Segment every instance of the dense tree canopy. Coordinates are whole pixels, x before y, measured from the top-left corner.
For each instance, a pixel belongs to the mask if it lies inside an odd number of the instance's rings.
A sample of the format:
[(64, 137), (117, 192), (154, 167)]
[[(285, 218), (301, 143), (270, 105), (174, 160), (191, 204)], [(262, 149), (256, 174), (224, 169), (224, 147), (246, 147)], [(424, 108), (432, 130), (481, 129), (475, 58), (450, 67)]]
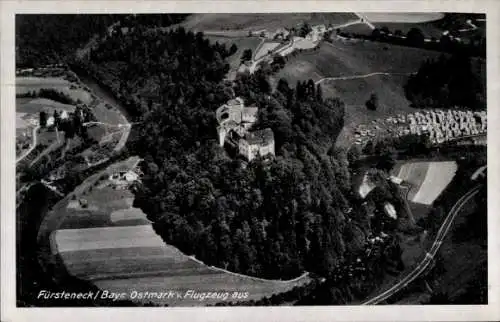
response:
[[(343, 259), (347, 248), (345, 234), (356, 245), (363, 245), (367, 225), (353, 221), (347, 227), (344, 211), (348, 206), (347, 193), (350, 188), (345, 161), (337, 154), (327, 154), (342, 127), (344, 110), (343, 103), (335, 99), (323, 100), (321, 90), (312, 80), (300, 82), (293, 89), (282, 79), (278, 91), (273, 91), (264, 73), (241, 74), (233, 84), (222, 82), (229, 68), (224, 59), (230, 54), (227, 48), (216, 43), (210, 43), (202, 35), (178, 29), (165, 33), (149, 36), (138, 31), (125, 35), (117, 35), (93, 52), (92, 67), (105, 71), (100, 75), (119, 74), (113, 86), (129, 99), (154, 87), (156, 95), (150, 95), (151, 103), (141, 105), (143, 127), (133, 147), (145, 158), (143, 185), (136, 196), (136, 205), (144, 210), (164, 240), (210, 264), (253, 275), (277, 278), (294, 277), (306, 270), (325, 274)], [(256, 104), (260, 109), (256, 128), (270, 127), (275, 135), (277, 156), (273, 161), (256, 160), (247, 164), (218, 146), (214, 113), (215, 109), (233, 96), (242, 96), (247, 104)]]
[(457, 54), (449, 57), (441, 56), (437, 61), (426, 61), (421, 67), (416, 75), (411, 75), (405, 87), (405, 93), (407, 98), (417, 107), (429, 107), (433, 108), (442, 107), (448, 108), (455, 107), (468, 108), (474, 110), (486, 109), (486, 93), (484, 69), (483, 62), (479, 59), (473, 60), (469, 57)]

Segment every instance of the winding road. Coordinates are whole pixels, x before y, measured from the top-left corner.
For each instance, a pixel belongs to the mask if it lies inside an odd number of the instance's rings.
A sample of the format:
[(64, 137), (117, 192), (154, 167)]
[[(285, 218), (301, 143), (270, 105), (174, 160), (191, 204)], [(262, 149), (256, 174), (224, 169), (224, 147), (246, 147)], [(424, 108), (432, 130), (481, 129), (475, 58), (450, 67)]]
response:
[(458, 200), (449, 212), (439, 230), (432, 246), (426, 254), (425, 258), (421, 261), (417, 267), (399, 282), (380, 294), (366, 301), (361, 305), (371, 305), (379, 303), (386, 300), (420, 276), (429, 266), (432, 262), (434, 257), (437, 253), (456, 216), (464, 205), (479, 192), (481, 185), (478, 185), (470, 190)]

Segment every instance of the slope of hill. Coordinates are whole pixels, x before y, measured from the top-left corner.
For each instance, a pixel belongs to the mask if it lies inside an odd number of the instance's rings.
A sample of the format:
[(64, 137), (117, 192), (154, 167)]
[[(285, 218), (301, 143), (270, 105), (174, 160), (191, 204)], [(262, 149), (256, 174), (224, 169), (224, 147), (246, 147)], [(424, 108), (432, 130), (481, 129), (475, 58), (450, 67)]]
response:
[(306, 22), (311, 25), (320, 24), (327, 24), (338, 25), (349, 21), (358, 19), (356, 15), (352, 13), (345, 12), (341, 13), (266, 13), (246, 14), (238, 13), (214, 13), (194, 14), (188, 17), (181, 25), (187, 29), (199, 31), (226, 30), (234, 30), (255, 31), (265, 29), (273, 31), (279, 28), (290, 28), (295, 27), (299, 24)]
[[(337, 141), (341, 145), (347, 136), (353, 135), (351, 126), (355, 123), (367, 122), (387, 115), (410, 110), (410, 104), (404, 94), (403, 86), (410, 74), (417, 71), (423, 62), (427, 59), (437, 58), (440, 53), (421, 49), (372, 42), (352, 41), (346, 42), (336, 41), (332, 43), (323, 43), (317, 51), (300, 53), (288, 60), (284, 68), (274, 76), (274, 84), (278, 79), (283, 78), (293, 85), (299, 80), (312, 79), (320, 83), (325, 97), (340, 97), (346, 104), (345, 126)], [(378, 109), (374, 111), (367, 111), (365, 104), (373, 92), (378, 96)]]

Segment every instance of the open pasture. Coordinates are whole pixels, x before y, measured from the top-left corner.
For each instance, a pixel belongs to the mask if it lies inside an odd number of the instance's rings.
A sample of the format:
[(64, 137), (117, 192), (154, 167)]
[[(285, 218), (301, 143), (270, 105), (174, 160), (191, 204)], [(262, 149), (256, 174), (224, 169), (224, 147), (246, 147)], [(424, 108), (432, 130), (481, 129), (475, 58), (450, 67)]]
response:
[(432, 51), (421, 49), (366, 41), (346, 42), (336, 41), (332, 43), (323, 43), (317, 51), (302, 53), (290, 58), (285, 66), (275, 77), (276, 79), (283, 78), (287, 79), (290, 84), (295, 84), (297, 80), (306, 80), (310, 78), (316, 81), (326, 77), (343, 77), (348, 76), (363, 75), (376, 72), (395, 73), (407, 73), (416, 72), (426, 59), (438, 58), (439, 53)]
[[(149, 225), (139, 225), (135, 226), (109, 227), (58, 230), (51, 235), (53, 250), (61, 258), (66, 268), (70, 274), (83, 279), (91, 281), (100, 288), (115, 292), (124, 292), (128, 294), (134, 290), (141, 292), (163, 292), (166, 288), (184, 293), (189, 289), (200, 291), (232, 292), (236, 291), (249, 292), (249, 299), (259, 299), (264, 296), (269, 296), (277, 292), (283, 292), (310, 280), (307, 276), (287, 282), (283, 281), (261, 280), (228, 272), (208, 266), (180, 252), (177, 248), (165, 244)], [(158, 304), (180, 305), (213, 304), (219, 301), (201, 303), (189, 298), (177, 299), (151, 299)]]
[[(225, 301), (218, 299), (206, 299), (202, 301), (189, 296), (185, 296), (188, 290), (194, 290), (198, 293), (205, 292), (229, 292), (229, 296), (234, 292), (248, 292), (248, 297), (244, 300), (258, 300), (264, 297), (269, 297), (273, 294), (285, 292), (291, 290), (293, 287), (302, 285), (309, 282), (309, 277), (304, 277), (298, 280), (290, 282), (274, 281), (265, 281), (214, 271), (203, 271), (199, 273), (193, 272), (191, 275), (187, 270), (175, 276), (152, 276), (113, 280), (112, 279), (95, 281), (95, 283), (99, 288), (111, 290), (118, 292), (124, 292), (130, 296), (132, 290), (139, 292), (163, 292), (166, 290), (172, 290), (181, 294), (180, 298), (175, 297), (159, 299), (152, 298), (144, 301), (150, 301), (154, 303), (162, 305), (166, 304), (170, 306), (201, 306), (209, 304), (214, 304)], [(238, 302), (234, 299), (228, 298), (226, 301)]]
[(418, 204), (431, 205), (447, 186), (453, 178), (457, 169), (457, 164), (453, 161), (441, 161), (437, 162), (411, 162), (396, 166), (393, 170), (393, 174), (397, 176), (405, 181), (410, 183), (412, 187), (408, 195), (408, 200)]
[[(285, 78), (292, 87), (296, 82), (312, 79), (316, 82), (321, 82), (324, 97), (339, 97), (346, 105), (345, 127), (340, 134), (336, 144), (341, 146), (347, 144), (354, 135), (354, 128), (356, 124), (368, 122), (376, 118), (385, 117), (389, 114), (410, 111), (410, 104), (406, 99), (403, 88), (409, 74), (417, 71), (423, 62), (427, 59), (434, 59), (439, 56), (439, 52), (367, 41), (335, 41), (331, 43), (322, 43), (318, 51), (301, 53), (289, 58), (284, 68), (273, 77), (272, 83), (276, 84), (280, 78)], [(367, 111), (365, 104), (372, 93), (376, 94), (380, 105), (376, 111)]]
[(126, 119), (118, 109), (110, 106), (102, 102), (92, 108), (93, 113), (99, 122), (110, 124), (112, 125), (125, 124), (127, 123)]
[(431, 162), (428, 169), (424, 180), (418, 191), (414, 196), (413, 201), (417, 203), (421, 203), (427, 205), (431, 205), (434, 201), (448, 185), (452, 180), (456, 172), (457, 168), (457, 164), (453, 161), (449, 161), (445, 162)]
[(364, 12), (360, 14), (362, 14), (369, 21), (373, 23), (378, 22), (397, 22), (414, 23), (418, 23), (438, 20), (444, 18), (444, 13), (432, 12), (423, 12), (419, 13), (413, 12)]
[(259, 45), (258, 50), (255, 54), (255, 55), (254, 59), (257, 60), (267, 55), (281, 45), (281, 43), (279, 42), (265, 42), (260, 46)]
[(234, 43), (237, 47), (237, 50), (234, 54), (227, 58), (230, 65), (230, 71), (237, 71), (241, 61), (241, 57), (245, 49), (251, 49), (253, 53), (262, 41), (259, 37), (245, 37), (247, 36), (239, 37), (234, 37), (212, 36), (210, 35), (206, 37), (210, 40), (211, 44), (217, 42), (220, 44), (224, 44), (228, 50)]
[(369, 36), (372, 34), (373, 30), (367, 24), (363, 23), (359, 22), (361, 23), (352, 24), (345, 27), (339, 29), (343, 32), (356, 34)]
[(62, 78), (50, 77), (16, 77), (16, 94), (24, 94), (35, 91), (36, 92), (42, 89), (54, 89), (64, 93), (71, 97), (75, 101), (79, 100), (84, 103), (89, 104), (92, 99), (91, 94), (82, 88), (78, 85), (70, 82)]
[(257, 13), (253, 14), (233, 13), (215, 13), (193, 14), (184, 22), (181, 25), (187, 29), (199, 31), (226, 30), (234, 30), (257, 31), (265, 29), (269, 31), (274, 31), (279, 28), (290, 28), (295, 27), (300, 24), (306, 22), (311, 25), (326, 24), (337, 25), (359, 19), (353, 13), (343, 12), (339, 13)]
[(59, 112), (63, 111), (70, 112), (74, 112), (75, 106), (67, 104), (60, 103), (49, 99), (41, 98), (31, 99), (33, 98), (16, 98), (16, 111), (29, 114), (37, 114), (37, 118), (40, 111), (44, 111), (50, 115), (52, 115), (55, 109)]

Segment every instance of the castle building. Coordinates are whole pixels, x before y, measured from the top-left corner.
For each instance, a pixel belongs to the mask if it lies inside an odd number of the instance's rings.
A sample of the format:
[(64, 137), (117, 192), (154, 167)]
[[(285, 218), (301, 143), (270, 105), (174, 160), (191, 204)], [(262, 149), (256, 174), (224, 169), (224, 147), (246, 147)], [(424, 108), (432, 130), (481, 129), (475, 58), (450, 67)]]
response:
[(238, 97), (229, 101), (217, 109), (216, 113), (216, 117), (218, 124), (217, 130), (219, 138), (219, 143), (222, 148), (227, 141), (231, 142), (238, 147), (238, 152), (243, 155), (246, 159), (250, 161), (258, 156), (274, 155), (274, 136), (272, 130), (268, 128), (263, 130), (251, 131), (249, 130), (257, 120), (258, 108), (253, 106), (245, 107), (244, 103), (242, 98)]
[(244, 156), (247, 160), (251, 160), (258, 156), (274, 155), (275, 147), (273, 131), (269, 128), (266, 129), (254, 131), (246, 133), (245, 137), (239, 140), (239, 153)]

